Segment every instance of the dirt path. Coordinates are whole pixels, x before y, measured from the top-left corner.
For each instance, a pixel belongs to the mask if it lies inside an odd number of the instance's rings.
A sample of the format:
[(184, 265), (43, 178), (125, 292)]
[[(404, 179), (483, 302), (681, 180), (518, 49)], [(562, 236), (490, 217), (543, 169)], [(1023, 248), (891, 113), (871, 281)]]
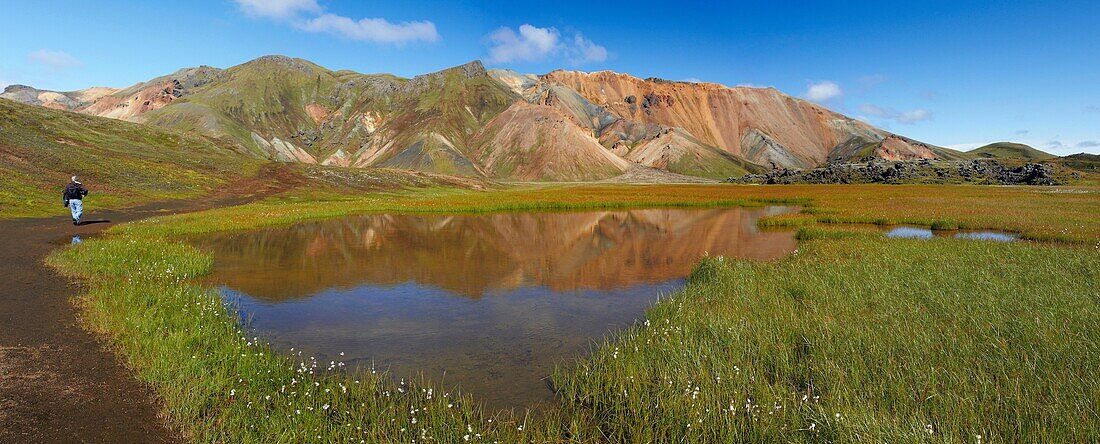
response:
[(91, 209), (85, 215), (86, 225), (73, 226), (68, 216), (40, 219), (0, 220), (0, 443), (51, 443), (55, 442), (120, 443), (163, 443), (184, 442), (183, 438), (167, 427), (154, 393), (135, 378), (123, 362), (96, 337), (81, 327), (73, 298), (81, 289), (45, 265), (42, 261), (52, 250), (71, 243), (74, 236), (88, 237), (116, 224), (162, 214), (179, 213), (242, 203), (295, 186), (272, 174), (267, 179), (245, 178), (216, 197), (187, 202), (158, 203), (125, 210), (95, 210), (94, 195), (88, 202)]
[(117, 223), (151, 215), (151, 209), (125, 211), (90, 211), (85, 220), (107, 220), (111, 222), (73, 226), (69, 217), (0, 221), (0, 323), (0, 442), (143, 442), (158, 443), (183, 441), (165, 426), (151, 390), (135, 380), (119, 358), (79, 325), (77, 310), (71, 298), (80, 290), (69, 281), (44, 265), (43, 260), (52, 250), (70, 242), (74, 236), (89, 236)]

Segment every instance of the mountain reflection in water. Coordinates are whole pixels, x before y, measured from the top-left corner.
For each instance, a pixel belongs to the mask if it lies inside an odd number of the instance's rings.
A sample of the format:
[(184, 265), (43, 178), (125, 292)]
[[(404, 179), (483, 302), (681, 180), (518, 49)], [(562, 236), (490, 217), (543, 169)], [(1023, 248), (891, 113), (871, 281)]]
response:
[(197, 239), (194, 243), (215, 253), (215, 272), (207, 281), (223, 287), (225, 296), (240, 301), (243, 316), (277, 348), (301, 350), (324, 361), (342, 359), (349, 363), (388, 369), (397, 377), (409, 378), (420, 373), (451, 388), (460, 387), (493, 408), (525, 407), (553, 398), (544, 380), (556, 362), (584, 352), (590, 342), (640, 319), (659, 294), (679, 290), (692, 269), (705, 254), (754, 259), (777, 259), (797, 248), (793, 232), (759, 231), (755, 222), (764, 215), (791, 212), (791, 208), (771, 207), (764, 209), (654, 209), (578, 212), (511, 213), (483, 215), (371, 215), (295, 225), (291, 227)]

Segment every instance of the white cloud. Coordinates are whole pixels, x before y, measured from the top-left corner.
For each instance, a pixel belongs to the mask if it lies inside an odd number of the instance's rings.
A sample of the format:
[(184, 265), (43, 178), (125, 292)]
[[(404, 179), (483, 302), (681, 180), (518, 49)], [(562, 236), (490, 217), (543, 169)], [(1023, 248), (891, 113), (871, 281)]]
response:
[(704, 81), (698, 78), (694, 77), (690, 77), (682, 80), (683, 82), (696, 83), (705, 83)]
[(331, 34), (354, 40), (382, 43), (394, 43), (398, 44), (419, 41), (434, 42), (440, 39), (434, 24), (429, 21), (421, 21), (393, 23), (381, 18), (366, 18), (356, 21), (346, 17), (332, 14), (324, 14), (318, 17), (298, 22), (296, 26), (306, 31)]
[(250, 16), (284, 20), (298, 17), (302, 13), (318, 14), (322, 12), (322, 8), (317, 4), (316, 0), (235, 0), (239, 8), (246, 14)]
[(812, 101), (819, 102), (827, 101), (833, 99), (838, 98), (843, 96), (843, 92), (841, 88), (837, 83), (830, 81), (820, 81), (822, 82), (811, 83), (805, 95), (806, 98)]
[[(1054, 154), (1062, 156), (1084, 152), (1093, 153), (1095, 154), (1100, 153), (1100, 141), (1094, 140), (1080, 140), (1075, 143), (1068, 140), (1063, 142), (1064, 139), (1059, 135), (1045, 143), (1044, 150)], [(1029, 145), (1036, 146), (1044, 145), (1041, 141), (1033, 144)]]
[(489, 61), (497, 63), (503, 63), (519, 61), (533, 61), (542, 60), (558, 50), (560, 35), (555, 28), (540, 28), (525, 24), (520, 26), (518, 33), (507, 27), (502, 27), (489, 35), (490, 46), (489, 51)]
[(910, 124), (923, 121), (932, 120), (933, 116), (932, 112), (926, 109), (916, 109), (905, 111), (898, 111), (891, 108), (879, 106), (871, 104), (864, 104), (859, 107), (860, 112), (867, 115), (889, 120), (904, 124)]
[(418, 41), (433, 42), (441, 40), (433, 21), (415, 21), (394, 23), (382, 18), (365, 18), (357, 20), (336, 14), (326, 13), (316, 0), (234, 0), (243, 12), (248, 16), (265, 18), (287, 23), (303, 31), (329, 34), (352, 40), (394, 44), (401, 44)]
[(916, 109), (902, 112), (896, 119), (899, 123), (912, 123), (930, 120), (933, 118), (932, 112), (926, 109)]
[(575, 53), (569, 57), (572, 64), (577, 65), (594, 62), (605, 62), (608, 56), (608, 52), (606, 48), (591, 41), (583, 37), (582, 33), (577, 33), (574, 37), (574, 44), (570, 51)]
[(873, 74), (869, 75), (866, 75), (859, 78), (859, 82), (863, 89), (868, 90), (872, 89), (881, 84), (886, 82), (888, 79), (885, 75), (881, 74)]
[(540, 28), (529, 24), (522, 24), (517, 31), (507, 27), (503, 27), (488, 35), (489, 49), (489, 61), (493, 63), (530, 62), (545, 60), (551, 57), (562, 55), (573, 65), (605, 61), (609, 54), (607, 49), (586, 38), (580, 33), (574, 34), (572, 40), (563, 40), (559, 31), (553, 27)]
[(27, 57), (28, 61), (39, 64), (55, 69), (62, 69), (83, 66), (82, 62), (64, 51), (53, 51), (42, 49), (30, 53)]

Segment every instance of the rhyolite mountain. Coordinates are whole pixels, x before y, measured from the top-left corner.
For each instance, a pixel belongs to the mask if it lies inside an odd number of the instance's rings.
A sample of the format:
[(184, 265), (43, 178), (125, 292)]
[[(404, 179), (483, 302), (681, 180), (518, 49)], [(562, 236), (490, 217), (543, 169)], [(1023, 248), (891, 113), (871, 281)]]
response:
[(502, 70), (487, 71), (479, 61), (409, 79), (386, 74), (363, 74), (346, 70), (332, 71), (304, 60), (280, 56), (265, 56), (225, 70), (206, 66), (189, 68), (123, 89), (97, 87), (73, 92), (44, 91), (21, 85), (9, 86), (0, 97), (26, 103), (198, 133), (240, 146), (242, 152), (273, 160), (353, 167), (386, 167), (513, 180), (598, 180), (617, 176), (638, 165), (687, 175), (721, 178), (777, 168), (806, 168), (837, 160), (962, 158), (964, 154), (896, 135), (771, 88), (726, 87), (718, 84), (644, 79), (608, 71), (590, 73), (558, 70), (541, 76)]

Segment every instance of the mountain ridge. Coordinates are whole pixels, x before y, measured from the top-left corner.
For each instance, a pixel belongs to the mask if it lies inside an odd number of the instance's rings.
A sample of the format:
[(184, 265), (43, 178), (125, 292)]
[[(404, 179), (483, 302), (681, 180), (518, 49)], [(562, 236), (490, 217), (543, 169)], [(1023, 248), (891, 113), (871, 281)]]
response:
[(67, 92), (44, 91), (21, 85), (8, 87), (0, 97), (33, 104), (198, 133), (237, 145), (255, 157), (281, 161), (356, 167), (386, 167), (513, 180), (603, 180), (625, 172), (633, 164), (680, 174), (719, 179), (777, 168), (808, 168), (828, 162), (876, 157), (891, 160), (908, 159), (963, 158), (963, 154), (894, 134), (771, 88), (731, 87), (715, 83), (680, 82), (607, 71), (590, 72), (556, 70), (540, 75), (486, 69), (480, 60), (409, 78), (385, 74), (364, 74), (348, 70), (333, 71), (304, 59), (269, 54), (226, 69), (203, 66), (187, 68), (121, 89), (99, 87)]

